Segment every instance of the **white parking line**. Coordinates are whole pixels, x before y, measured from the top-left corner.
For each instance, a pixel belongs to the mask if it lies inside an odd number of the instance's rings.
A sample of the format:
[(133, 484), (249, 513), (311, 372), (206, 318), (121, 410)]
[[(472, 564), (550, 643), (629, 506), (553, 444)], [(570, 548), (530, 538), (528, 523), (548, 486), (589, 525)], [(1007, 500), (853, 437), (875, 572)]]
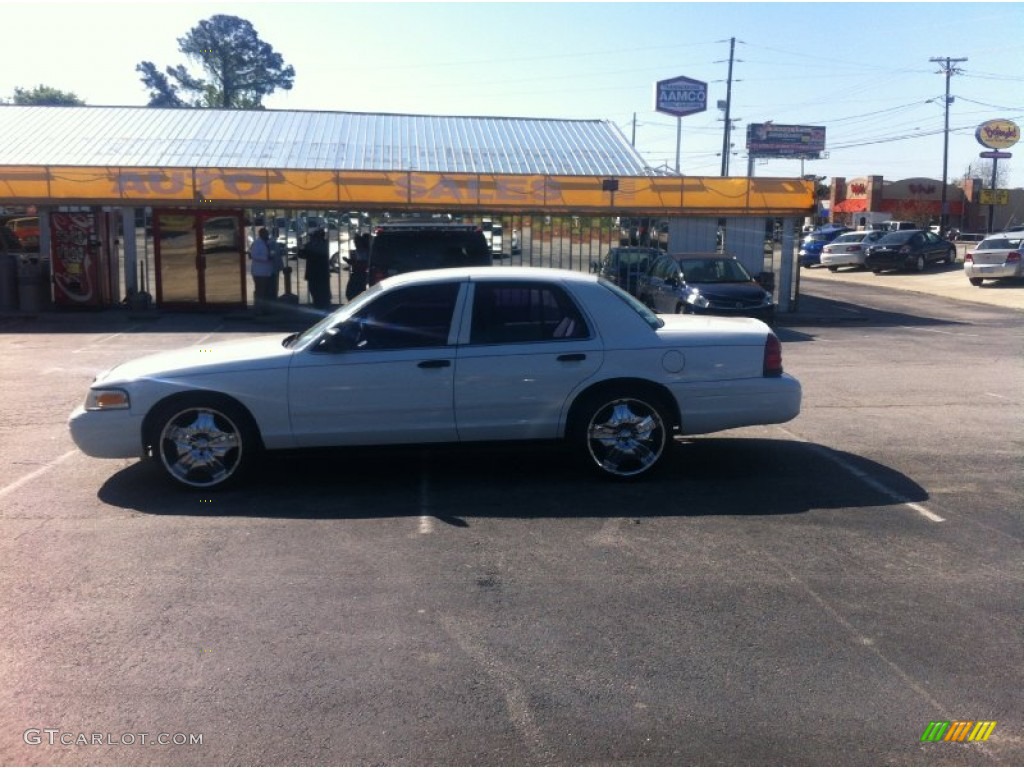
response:
[(5, 496), (21, 487), (54, 468), (65, 460), (78, 453), (77, 449), (73, 449), (51, 461), (25, 476), (15, 481), (0, 489), (0, 498)]
[(931, 521), (937, 523), (945, 522), (945, 518), (938, 515), (919, 504), (911, 501), (905, 497), (889, 488), (877, 479), (850, 463), (839, 457), (832, 451), (822, 446), (813, 443), (779, 426), (779, 430), (790, 436), (793, 440), (803, 443), (823, 457), (828, 459), (859, 479), (881, 494), (889, 498), (895, 503), (905, 506)]
[(430, 500), (429, 475), (426, 458), (421, 459), (420, 476), (420, 502), (419, 533), (424, 535), (433, 533), (434, 529), (434, 516), (430, 514), (431, 505)]
[(86, 351), (95, 346), (119, 337), (134, 330), (140, 326), (132, 326), (124, 331), (108, 335), (87, 343), (86, 345), (77, 349), (72, 351), (72, 354), (77, 354)]
[(987, 392), (983, 394), (991, 397), (1005, 400), (1009, 401), (1013, 399), (1012, 398), (992, 393)]

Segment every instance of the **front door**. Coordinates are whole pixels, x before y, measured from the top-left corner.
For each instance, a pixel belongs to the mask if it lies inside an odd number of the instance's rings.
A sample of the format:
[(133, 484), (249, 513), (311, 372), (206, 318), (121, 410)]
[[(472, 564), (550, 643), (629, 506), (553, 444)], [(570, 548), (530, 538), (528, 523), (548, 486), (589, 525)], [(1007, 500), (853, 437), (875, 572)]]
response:
[(153, 214), (153, 229), (155, 248), (157, 303), (161, 306), (197, 309), (232, 306), (244, 306), (246, 302), (246, 270), (244, 224), (241, 211), (215, 211), (159, 210)]

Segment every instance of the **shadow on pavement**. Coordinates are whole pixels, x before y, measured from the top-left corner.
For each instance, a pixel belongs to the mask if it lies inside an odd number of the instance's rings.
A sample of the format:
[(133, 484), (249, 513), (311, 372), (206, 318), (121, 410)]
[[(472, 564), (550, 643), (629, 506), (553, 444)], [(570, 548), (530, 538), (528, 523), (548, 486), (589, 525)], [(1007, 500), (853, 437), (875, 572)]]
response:
[[(799, 298), (798, 311), (791, 313), (776, 315), (776, 330), (822, 326), (849, 325), (854, 324), (863, 327), (880, 327), (911, 326), (916, 327), (939, 326), (953, 326), (961, 324), (937, 318), (903, 312), (871, 308), (841, 300), (803, 292)], [(789, 338), (780, 333), (782, 341), (807, 340), (814, 338), (809, 336)]]
[[(152, 515), (185, 515), (301, 519), (349, 519), (430, 516), (463, 528), (481, 516), (517, 518), (707, 516), (767, 516), (799, 514), (813, 509), (846, 509), (895, 504), (893, 496), (878, 490), (883, 486), (907, 501), (926, 501), (927, 493), (909, 478), (885, 466), (855, 456), (796, 441), (717, 437), (692, 440), (675, 446), (657, 476), (633, 482), (616, 482), (595, 476), (561, 445), (522, 444), (347, 449), (269, 454), (247, 482), (235, 489), (205, 494), (173, 485), (154, 462), (137, 463), (108, 478), (97, 494), (104, 503)], [(860, 480), (838, 462), (856, 466), (880, 485), (874, 487)]]

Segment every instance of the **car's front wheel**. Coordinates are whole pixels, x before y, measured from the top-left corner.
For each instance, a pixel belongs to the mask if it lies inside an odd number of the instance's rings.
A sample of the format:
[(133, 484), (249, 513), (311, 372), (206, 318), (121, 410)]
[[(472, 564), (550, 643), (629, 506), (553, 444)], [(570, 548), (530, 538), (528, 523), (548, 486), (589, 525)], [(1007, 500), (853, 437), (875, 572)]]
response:
[(212, 396), (198, 395), (170, 402), (162, 407), (153, 419), (156, 438), (153, 444), (154, 453), (171, 479), (190, 488), (210, 490), (224, 487), (239, 479), (251, 463), (259, 449), (259, 441), (250, 415), (232, 401)]
[(671, 423), (668, 415), (669, 411), (659, 398), (648, 394), (635, 394), (608, 392), (589, 395), (575, 407), (568, 438), (589, 466), (605, 476), (617, 479), (635, 478), (653, 470), (663, 457), (670, 440)]
[(924, 271), (926, 266), (926, 262), (923, 255), (918, 255), (914, 263), (914, 270), (919, 273)]
[(950, 248), (947, 253), (946, 262), (951, 265), (955, 265), (957, 261), (957, 256), (955, 248)]
[(969, 281), (972, 286), (978, 287), (982, 286), (983, 282), (984, 282), (982, 278), (971, 277), (973, 278), (969, 278)]

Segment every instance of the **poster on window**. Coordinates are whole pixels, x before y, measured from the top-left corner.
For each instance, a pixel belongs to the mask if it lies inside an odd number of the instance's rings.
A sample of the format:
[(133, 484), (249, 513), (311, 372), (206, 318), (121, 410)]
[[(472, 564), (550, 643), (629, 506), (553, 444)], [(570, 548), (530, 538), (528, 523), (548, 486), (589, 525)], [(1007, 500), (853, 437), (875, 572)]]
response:
[(62, 306), (100, 306), (102, 298), (99, 287), (99, 243), (96, 235), (95, 216), (91, 213), (71, 213), (55, 212), (50, 215), (52, 239), (54, 298), (56, 304)]

